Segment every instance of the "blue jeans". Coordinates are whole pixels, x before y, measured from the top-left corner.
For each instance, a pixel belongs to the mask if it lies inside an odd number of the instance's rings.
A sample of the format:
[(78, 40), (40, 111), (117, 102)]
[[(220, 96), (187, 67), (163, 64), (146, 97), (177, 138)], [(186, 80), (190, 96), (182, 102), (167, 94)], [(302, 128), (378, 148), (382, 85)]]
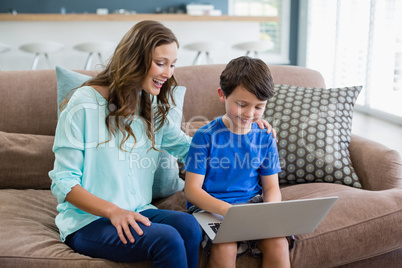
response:
[(80, 229), (74, 233), (67, 236), (65, 243), (77, 252), (89, 256), (96, 258), (103, 258), (118, 262), (129, 262), (152, 261), (155, 267), (170, 267), (178, 268), (197, 267), (199, 245), (202, 238), (202, 233), (198, 223), (194, 217), (186, 213), (174, 211), (158, 209), (149, 209), (139, 213), (149, 218), (152, 223), (151, 226), (146, 226), (141, 223), (137, 222), (144, 233), (141, 237), (130, 226), (131, 232), (135, 239), (134, 243), (123, 244), (117, 234), (116, 229), (107, 218), (101, 218)]

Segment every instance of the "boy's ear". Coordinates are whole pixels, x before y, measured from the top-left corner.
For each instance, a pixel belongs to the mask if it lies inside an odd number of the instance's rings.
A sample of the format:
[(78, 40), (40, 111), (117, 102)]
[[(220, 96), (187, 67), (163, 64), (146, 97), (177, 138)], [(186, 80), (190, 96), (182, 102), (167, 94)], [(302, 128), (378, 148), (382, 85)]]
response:
[(218, 88), (217, 92), (218, 91), (219, 98), (222, 103), (225, 103), (226, 98), (221, 88)]

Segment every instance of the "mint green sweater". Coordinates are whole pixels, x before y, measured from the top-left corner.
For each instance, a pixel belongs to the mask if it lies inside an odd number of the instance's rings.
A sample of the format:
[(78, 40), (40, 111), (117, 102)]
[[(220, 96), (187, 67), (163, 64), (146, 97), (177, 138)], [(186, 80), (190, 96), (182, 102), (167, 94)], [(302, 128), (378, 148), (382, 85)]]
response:
[[(153, 176), (157, 164), (159, 152), (151, 149), (151, 142), (145, 134), (145, 124), (138, 116), (131, 125), (137, 141), (133, 148), (135, 139), (131, 138), (124, 143), (125, 152), (119, 149), (122, 134), (118, 133), (117, 137), (112, 136), (111, 142), (101, 143), (108, 140), (109, 136), (105, 121), (108, 112), (106, 100), (95, 90), (91, 87), (86, 86), (78, 89), (72, 96), (66, 108), (60, 115), (56, 131), (53, 149), (55, 156), (54, 169), (48, 173), (52, 181), (51, 190), (58, 201), (56, 223), (60, 231), (60, 236), (63, 242), (67, 236), (100, 217), (85, 212), (65, 201), (65, 197), (70, 191), (72, 187), (79, 184), (94, 195), (111, 202), (124, 209), (139, 212), (146, 209), (155, 207), (151, 205), (152, 197)], [(165, 125), (155, 133), (155, 140), (156, 148), (166, 150), (184, 163), (190, 145), (190, 138), (182, 132), (176, 124), (170, 123)]]

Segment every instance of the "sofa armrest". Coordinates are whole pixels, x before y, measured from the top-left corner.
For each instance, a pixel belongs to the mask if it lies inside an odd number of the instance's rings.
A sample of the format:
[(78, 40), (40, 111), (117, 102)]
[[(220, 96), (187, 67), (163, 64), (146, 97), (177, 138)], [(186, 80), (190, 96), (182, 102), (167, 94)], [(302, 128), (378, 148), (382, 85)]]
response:
[(364, 189), (371, 190), (382, 190), (394, 188), (402, 188), (402, 158), (398, 152), (374, 141), (352, 134), (351, 144), (350, 142), (349, 150), (353, 166), (361, 182)]

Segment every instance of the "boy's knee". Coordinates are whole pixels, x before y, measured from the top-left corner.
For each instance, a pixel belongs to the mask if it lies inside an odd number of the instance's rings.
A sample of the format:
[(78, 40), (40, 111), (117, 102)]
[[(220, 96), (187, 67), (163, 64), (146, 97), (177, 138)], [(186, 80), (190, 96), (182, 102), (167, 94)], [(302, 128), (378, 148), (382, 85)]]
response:
[(236, 258), (237, 256), (237, 243), (221, 243), (219, 244), (213, 244), (211, 247), (211, 255), (213, 251), (216, 255), (225, 256)]
[(286, 256), (288, 253), (288, 247), (289, 247), (287, 239), (284, 237), (280, 237), (282, 238), (274, 238), (261, 240), (258, 244), (258, 248), (262, 251), (263, 255), (271, 255), (280, 257), (281, 256), (285, 254)]
[(231, 267), (235, 266), (236, 262), (237, 252), (237, 243), (224, 243), (220, 244), (213, 244), (211, 247), (210, 256), (208, 262), (208, 266), (211, 267)]

